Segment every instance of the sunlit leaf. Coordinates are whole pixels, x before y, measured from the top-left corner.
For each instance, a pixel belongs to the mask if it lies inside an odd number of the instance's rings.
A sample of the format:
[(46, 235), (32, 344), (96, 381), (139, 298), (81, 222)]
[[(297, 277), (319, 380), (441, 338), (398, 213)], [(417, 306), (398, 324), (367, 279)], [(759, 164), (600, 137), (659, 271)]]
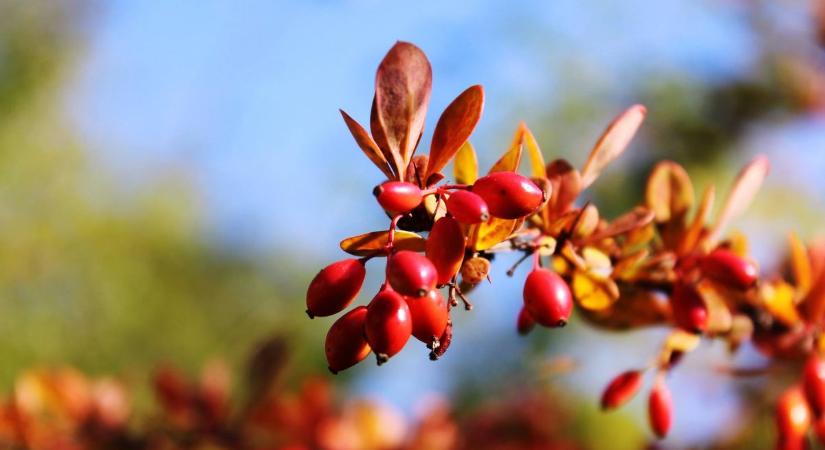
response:
[(666, 365), (670, 363), (675, 353), (687, 353), (697, 348), (701, 340), (699, 335), (678, 329), (670, 333), (663, 344), (658, 357), (659, 365)]
[(618, 288), (615, 288), (615, 283), (611, 289), (611, 285), (613, 281), (609, 279), (597, 279), (591, 274), (577, 270), (573, 275), (572, 282), (572, 288), (574, 296), (580, 306), (587, 310), (592, 310), (596, 311), (605, 309), (609, 307), (618, 300)]
[(475, 150), (468, 140), (459, 149), (455, 157), (453, 171), (455, 182), (459, 184), (473, 184), (478, 177), (478, 164)]
[(758, 156), (741, 170), (735, 181), (733, 187), (727, 197), (724, 205), (714, 225), (708, 235), (707, 240), (711, 245), (716, 242), (724, 229), (733, 219), (739, 216), (749, 207), (767, 175), (769, 168), (769, 163), (767, 157), (763, 156)]
[(533, 134), (525, 124), (523, 137), (525, 146), (527, 149), (531, 170), (531, 174), (533, 177), (544, 178), (546, 177), (546, 172), (544, 160), (541, 150)]
[(553, 188), (553, 195), (550, 199), (546, 209), (551, 217), (556, 217), (565, 212), (570, 208), (582, 189), (580, 174), (570, 163), (560, 158), (549, 163), (545, 170), (545, 175), (550, 182)]
[[(387, 243), (388, 230), (371, 232), (347, 238), (341, 241), (340, 246), (342, 250), (353, 255), (360, 256), (364, 256), (376, 253), (384, 249)], [(409, 250), (419, 252), (423, 252), (425, 248), (426, 239), (414, 233), (402, 230), (396, 230), (394, 240), (394, 248), (400, 250)]]
[(812, 276), (810, 260), (808, 258), (807, 250), (796, 234), (791, 231), (788, 236), (790, 255), (789, 256), (791, 269), (796, 287), (803, 297), (810, 290), (812, 283)]
[(626, 148), (646, 116), (646, 108), (641, 105), (634, 105), (627, 109), (610, 124), (601, 136), (591, 151), (587, 161), (583, 167), (581, 173), (582, 189), (586, 188), (592, 184), (606, 166), (620, 155)]
[(488, 173), (506, 171), (517, 171), (521, 160), (523, 137), (525, 128), (523, 122), (517, 129), (510, 147), (492, 167)]
[(438, 121), (433, 135), (427, 170), (427, 176), (441, 171), (470, 136), (481, 116), (482, 112), (484, 99), (483, 88), (479, 85), (475, 85), (462, 92), (444, 111)]
[(609, 278), (612, 271), (612, 263), (609, 256), (598, 249), (594, 247), (585, 247), (582, 251), (582, 257), (586, 264), (588, 273), (598, 279), (603, 280)]
[(377, 109), (376, 98), (373, 98), (370, 115), (370, 131), (374, 141), (381, 151), (394, 173), (398, 174), (398, 179), (404, 179), (406, 166), (401, 157), (400, 153), (391, 149), (387, 141), (387, 137), (379, 120)]
[(413, 44), (399, 41), (392, 47), (379, 65), (376, 76), (375, 101), (378, 122), (383, 130), (389, 150), (399, 156), (404, 167), (411, 161), (415, 147), (422, 133), (431, 92), (432, 72), (430, 64), (423, 52)]
[(523, 219), (515, 219), (511, 220), (492, 217), (489, 221), (479, 224), (476, 228), (472, 248), (477, 251), (486, 250), (507, 239), (523, 223)]
[(645, 195), (647, 207), (654, 212), (656, 221), (660, 223), (669, 222), (675, 220), (682, 220), (694, 203), (694, 190), (690, 179), (683, 167), (672, 161), (662, 161), (655, 166), (650, 175), (647, 182)]
[(793, 286), (781, 280), (765, 283), (760, 286), (759, 295), (767, 311), (787, 326), (792, 326), (799, 323), (801, 318), (796, 306), (796, 293)]
[(367, 132), (358, 122), (353, 119), (343, 110), (339, 110), (345, 122), (356, 142), (367, 157), (390, 179), (396, 178), (391, 169), (389, 164), (380, 149)]
[(727, 300), (726, 291), (721, 290), (711, 282), (700, 282), (697, 287), (707, 308), (708, 314), (707, 326), (706, 331), (711, 334), (727, 333), (732, 327), (732, 316), (731, 311), (726, 301)]
[(575, 221), (575, 227), (573, 230), (573, 236), (580, 237), (585, 237), (591, 235), (596, 229), (599, 226), (600, 220), (598, 209), (592, 204), (587, 204), (581, 211)]

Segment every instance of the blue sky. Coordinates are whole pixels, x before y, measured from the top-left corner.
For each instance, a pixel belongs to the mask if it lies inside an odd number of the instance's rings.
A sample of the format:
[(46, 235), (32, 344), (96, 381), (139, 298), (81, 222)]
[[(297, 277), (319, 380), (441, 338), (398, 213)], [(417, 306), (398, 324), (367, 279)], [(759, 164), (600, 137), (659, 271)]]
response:
[[(473, 139), (484, 165), (503, 149), (518, 118), (529, 120), (553, 105), (575, 79), (590, 81), (600, 108), (615, 113), (635, 102), (628, 87), (656, 71), (678, 71), (709, 82), (748, 70), (755, 62), (755, 38), (745, 24), (745, 11), (738, 2), (681, 0), (661, 2), (638, 0), (583, 2), (579, 0), (505, 2), (489, 0), (459, 1), (384, 2), (366, 1), (223, 2), (201, 1), (149, 2), (109, 2), (96, 18), (83, 59), (69, 86), (67, 110), (85, 139), (116, 169), (126, 183), (140, 184), (167, 165), (186, 167), (197, 184), (217, 235), (230, 245), (303, 251), (308, 262), (338, 258), (337, 242), (345, 236), (386, 227), (386, 219), (373, 204), (370, 191), (382, 176), (358, 151), (337, 113), (341, 107), (363, 123), (367, 120), (376, 65), (395, 40), (409, 40), (424, 48), (434, 68), (434, 88), (427, 130), (452, 98), (470, 84), (484, 84), (487, 101), (484, 116)], [(449, 364), (419, 366), (422, 355), (411, 350), (380, 371), (370, 370), (359, 386), (362, 393), (394, 392), (392, 400), (408, 409), (420, 392), (446, 389), (439, 381), (454, 367)], [(513, 324), (501, 322), (500, 316), (515, 317), (517, 302), (496, 302), (496, 292), (519, 292), (519, 281), (500, 278), (498, 289), (479, 293), (473, 321), (466, 320), (466, 341), (457, 343), (455, 351), (466, 356), (478, 350), (465, 342), (494, 344), (491, 335), (508, 334)], [(676, 421), (676, 438), (691, 439), (718, 428), (732, 408), (731, 398), (719, 403), (719, 387), (730, 381), (718, 381), (694, 396), (676, 390), (681, 409), (704, 414), (685, 414)], [(771, 132), (771, 138), (758, 140), (755, 151), (804, 153), (812, 146), (825, 149), (821, 120)], [(642, 362), (638, 351), (611, 353), (609, 360), (591, 362), (595, 366), (611, 365), (613, 373)], [(590, 393), (606, 382), (605, 371), (586, 370), (573, 386)], [(599, 336), (584, 332), (580, 355), (597, 354)], [(793, 180), (799, 170), (782, 160), (777, 167), (780, 177)], [(583, 152), (608, 118), (597, 117), (592, 135), (581, 136)], [(697, 384), (688, 369), (674, 381), (678, 389)], [(820, 151), (803, 167), (823, 167)], [(803, 180), (821, 178), (817, 170), (803, 169)], [(404, 372), (417, 372), (415, 387), (404, 381)], [(718, 348), (708, 358), (719, 358)]]

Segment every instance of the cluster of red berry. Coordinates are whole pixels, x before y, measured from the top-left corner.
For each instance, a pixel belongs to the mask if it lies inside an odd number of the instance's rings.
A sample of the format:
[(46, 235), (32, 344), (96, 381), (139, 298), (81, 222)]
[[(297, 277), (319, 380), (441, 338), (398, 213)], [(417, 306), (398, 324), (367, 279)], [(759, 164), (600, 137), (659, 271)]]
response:
[[(825, 348), (820, 332), (825, 321), (825, 244), (807, 248), (791, 235), (790, 283), (779, 276), (760, 278), (743, 235), (724, 235), (725, 228), (750, 205), (768, 172), (769, 162), (760, 155), (742, 169), (712, 222), (715, 187), (708, 186), (697, 203), (688, 173), (674, 161), (657, 163), (648, 178), (643, 203), (612, 221), (604, 219), (592, 203), (578, 205), (576, 200), (626, 148), (647, 114), (643, 105), (632, 106), (617, 117), (597, 141), (580, 171), (561, 158), (547, 163), (530, 129), (521, 123), (509, 148), (485, 176), (479, 176), (476, 154), (468, 139), (481, 115), (484, 94), (480, 86), (469, 87), (448, 106), (436, 124), (429, 155), (414, 155), (421, 137), (431, 85), (431, 68), (424, 54), (414, 45), (398, 42), (378, 68), (369, 133), (342, 110), (342, 115), (361, 150), (389, 178), (373, 192), (390, 219), (389, 229), (343, 239), (341, 249), (360, 258), (336, 262), (318, 273), (306, 293), (309, 317), (333, 315), (349, 307), (362, 287), (367, 260), (386, 256), (386, 280), (368, 305), (353, 308), (332, 325), (326, 340), (327, 361), (333, 373), (353, 366), (374, 351), (380, 364), (402, 349), (412, 335), (428, 345), (432, 360), (442, 356), (452, 340), (451, 310), (460, 300), (470, 309), (467, 293), (488, 276), (493, 253), (506, 251), (524, 254), (507, 273), (512, 276), (519, 264), (532, 258), (532, 268), (524, 282), (523, 305), (516, 322), (517, 330), (525, 335), (536, 326), (559, 327), (567, 323), (574, 305), (585, 320), (604, 329), (623, 330), (663, 324), (672, 328), (653, 367), (657, 373), (649, 402), (651, 426), (658, 437), (666, 436), (672, 419), (672, 402), (664, 378), (704, 337), (725, 340), (732, 352), (748, 340), (769, 357), (801, 358)], [(602, 403), (606, 409), (618, 407), (638, 392), (644, 369), (622, 373), (606, 389)], [(453, 161), (453, 184), (440, 184), (446, 177), (440, 172)], [(524, 151), (530, 164), (530, 177), (518, 174)]]

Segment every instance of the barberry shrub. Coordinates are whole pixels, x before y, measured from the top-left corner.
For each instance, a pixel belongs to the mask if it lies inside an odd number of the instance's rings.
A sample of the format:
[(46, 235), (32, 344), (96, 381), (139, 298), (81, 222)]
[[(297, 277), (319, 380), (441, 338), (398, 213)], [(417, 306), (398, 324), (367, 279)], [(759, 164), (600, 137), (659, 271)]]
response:
[[(739, 234), (726, 235), (727, 227), (751, 204), (770, 168), (766, 157), (758, 156), (740, 171), (714, 220), (710, 219), (716, 196), (712, 185), (697, 199), (690, 176), (674, 161), (661, 161), (651, 170), (640, 205), (612, 219), (602, 217), (596, 204), (577, 201), (581, 193), (592, 185), (606, 167), (623, 153), (648, 113), (643, 105), (632, 105), (611, 122), (591, 150), (581, 170), (561, 158), (547, 163), (532, 132), (521, 122), (510, 146), (486, 174), (481, 176), (470, 137), (481, 116), (484, 102), (482, 86), (466, 88), (442, 113), (433, 132), (429, 154), (416, 154), (430, 97), (432, 70), (424, 53), (411, 43), (397, 42), (379, 65), (368, 131), (346, 113), (340, 111), (358, 146), (386, 177), (372, 192), (390, 220), (388, 228), (343, 239), (342, 250), (361, 259), (340, 260), (321, 271), (309, 287), (306, 303), (310, 317), (335, 314), (348, 306), (360, 290), (367, 260), (385, 259), (386, 280), (366, 307), (357, 306), (332, 325), (326, 344), (330, 370), (336, 372), (356, 364), (372, 351), (380, 365), (404, 348), (412, 336), (428, 345), (431, 360), (444, 356), (454, 335), (450, 315), (461, 301), (467, 310), (473, 308), (467, 294), (488, 275), (494, 252), (518, 252), (532, 267), (525, 277), (522, 307), (513, 324), (522, 336), (540, 326), (554, 329), (567, 323), (574, 308), (587, 323), (608, 330), (625, 330), (656, 326), (672, 328), (651, 365), (627, 369), (610, 381), (600, 399), (604, 410), (616, 409), (631, 400), (642, 387), (647, 373), (652, 372), (648, 401), (649, 420), (654, 436), (665, 438), (677, 413), (665, 378), (703, 338), (726, 341), (732, 354), (747, 340), (769, 358), (806, 361), (799, 385), (792, 387), (776, 402), (777, 444), (780, 448), (802, 448), (812, 427), (821, 440), (825, 435), (825, 342), (820, 333), (825, 315), (825, 243), (806, 247), (791, 233), (787, 280), (780, 273), (761, 277), (756, 263), (748, 254), (747, 240)], [(528, 174), (517, 173), (525, 151), (530, 165)], [(451, 178), (442, 172), (450, 161), (454, 164)]]

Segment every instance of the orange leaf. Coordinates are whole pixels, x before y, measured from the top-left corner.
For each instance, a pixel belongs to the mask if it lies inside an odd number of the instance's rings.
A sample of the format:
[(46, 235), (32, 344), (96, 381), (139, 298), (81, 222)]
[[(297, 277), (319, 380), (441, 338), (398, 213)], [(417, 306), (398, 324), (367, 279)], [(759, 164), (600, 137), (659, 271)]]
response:
[(492, 217), (489, 221), (480, 224), (475, 227), (472, 243), (472, 248), (477, 251), (486, 250), (506, 240), (515, 231), (522, 225), (524, 219), (517, 219), (511, 220)]
[(692, 222), (682, 235), (679, 245), (679, 254), (685, 254), (691, 252), (699, 241), (706, 222), (715, 200), (715, 187), (712, 185), (707, 187), (703, 194), (701, 202)]
[(592, 149), (588, 159), (581, 172), (583, 190), (592, 184), (606, 166), (620, 155), (626, 148), (646, 116), (646, 107), (637, 104), (629, 108), (611, 122)]
[(368, 158), (390, 179), (396, 178), (392, 171), (390, 166), (380, 149), (367, 132), (358, 122), (353, 119), (343, 110), (339, 110), (345, 122), (356, 142)]
[(523, 123), (517, 129), (510, 147), (492, 167), (489, 172), (490, 173), (506, 171), (517, 171), (521, 160), (523, 138), (525, 127)]
[[(342, 250), (353, 255), (360, 256), (366, 256), (383, 250), (387, 243), (388, 232), (385, 230), (371, 232), (347, 238), (341, 241), (340, 246)], [(401, 250), (409, 250), (419, 252), (423, 252), (425, 249), (426, 240), (417, 234), (402, 230), (396, 230), (394, 240), (394, 248)]]
[(404, 166), (398, 169), (405, 169), (411, 160), (416, 146), (423, 131), (425, 116), (431, 93), (432, 72), (430, 64), (425, 55), (420, 49), (412, 44), (399, 41), (390, 50), (380, 64), (376, 75), (375, 100), (377, 119), (384, 133), (389, 150), (400, 159)]
[(472, 146), (469, 141), (466, 141), (458, 151), (454, 160), (454, 166), (453, 170), (454, 174), (455, 182), (459, 184), (473, 184), (478, 177), (478, 164), (476, 154)]
[(484, 99), (483, 88), (479, 85), (474, 85), (462, 92), (444, 111), (438, 121), (433, 136), (425, 178), (434, 173), (440, 172), (443, 168), (453, 157), (459, 149), (467, 140), (481, 117)]
[(546, 178), (545, 164), (541, 150), (532, 132), (524, 125), (524, 143), (527, 149), (531, 168), (531, 174), (533, 177)]
[(812, 273), (811, 266), (806, 248), (795, 233), (791, 232), (788, 236), (790, 251), (790, 264), (795, 284), (797, 289), (803, 297), (810, 290), (812, 283)]
[(716, 243), (722, 232), (729, 222), (743, 213), (752, 202), (755, 196), (761, 187), (769, 169), (769, 163), (767, 157), (762, 155), (756, 158), (743, 168), (735, 180), (734, 185), (727, 197), (724, 205), (717, 219), (706, 240), (711, 247)]
[(640, 228), (652, 222), (654, 216), (652, 212), (645, 208), (641, 207), (637, 207), (613, 221), (609, 225), (586, 238), (586, 243), (590, 243), (595, 242)]
[(548, 164), (546, 168), (546, 178), (551, 181), (553, 195), (550, 199), (546, 208), (548, 215), (547, 220), (551, 217), (556, 217), (566, 212), (578, 196), (582, 188), (580, 175), (578, 171), (564, 159), (557, 159)]

